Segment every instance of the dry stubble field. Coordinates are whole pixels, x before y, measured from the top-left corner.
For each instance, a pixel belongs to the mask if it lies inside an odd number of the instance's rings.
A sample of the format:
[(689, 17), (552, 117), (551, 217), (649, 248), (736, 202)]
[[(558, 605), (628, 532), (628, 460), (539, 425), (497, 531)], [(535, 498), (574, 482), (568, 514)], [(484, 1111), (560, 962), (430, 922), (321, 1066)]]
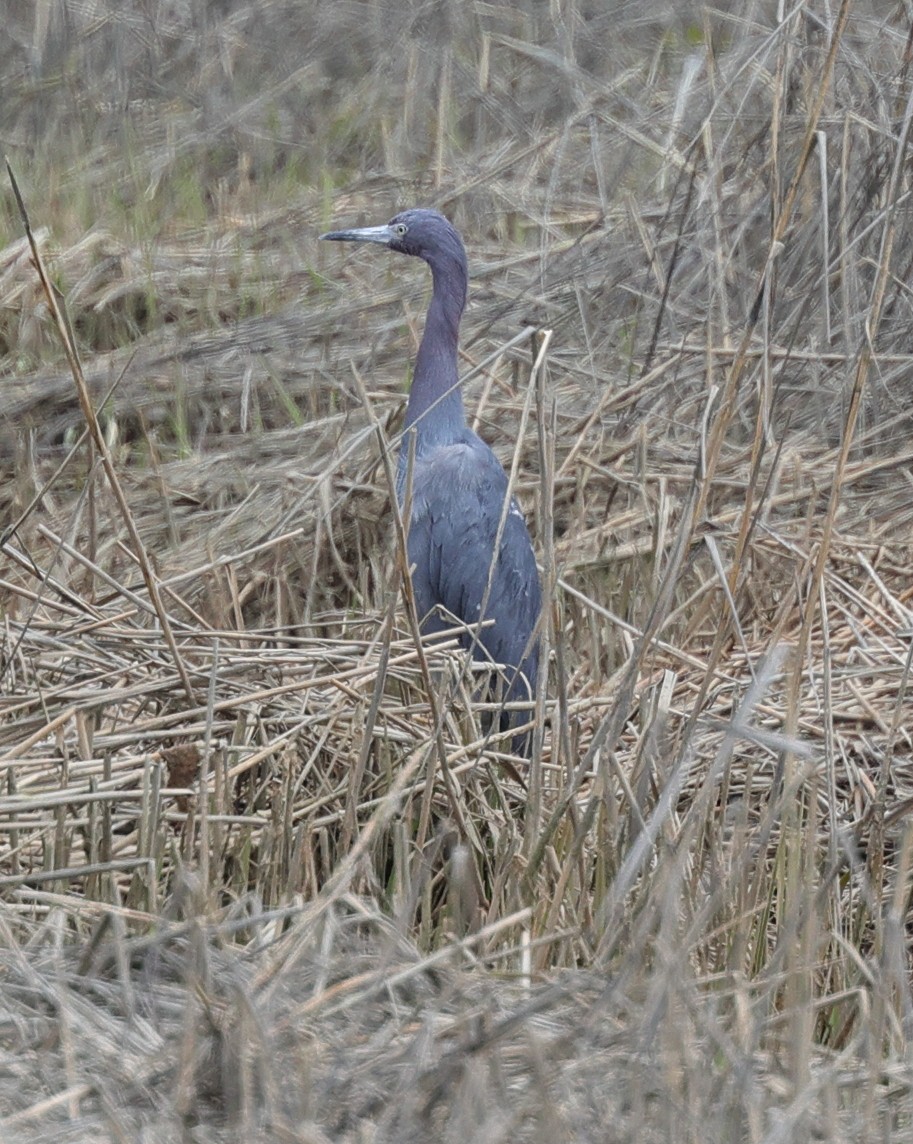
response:
[[(0, 213), (0, 1136), (5, 1141), (877, 1141), (913, 1132), (910, 886), (913, 837), (911, 370), (913, 16), (907, 3), (499, 3), (10, 1), (0, 52), (5, 80), (0, 132), (81, 363), (73, 375), (4, 173)], [(319, 246), (322, 229), (380, 221), (415, 203), (444, 209), (466, 236), (473, 280), (462, 338), (469, 416), (515, 474), (547, 585), (548, 678), (541, 679), (531, 764), (481, 734), (460, 656), (445, 649), (420, 658), (402, 610), (387, 477), (430, 283), (423, 267), (388, 254)]]

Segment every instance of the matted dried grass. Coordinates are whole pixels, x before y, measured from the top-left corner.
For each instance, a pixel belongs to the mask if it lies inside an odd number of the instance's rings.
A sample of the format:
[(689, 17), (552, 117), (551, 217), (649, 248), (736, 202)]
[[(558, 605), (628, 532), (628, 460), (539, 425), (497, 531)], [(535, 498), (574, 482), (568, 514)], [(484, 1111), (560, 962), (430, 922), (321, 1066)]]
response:
[[(0, 606), (0, 907), (3, 995), (0, 1113), (4, 1139), (372, 1139), (868, 1140), (911, 1124), (909, 895), (913, 808), (909, 279), (913, 237), (906, 204), (910, 38), (903, 10), (802, 8), (782, 19), (750, 2), (719, 10), (591, 13), (474, 4), (464, 23), (441, 10), (234, 4), (198, 25), (181, 8), (155, 5), (156, 50), (139, 51), (129, 4), (81, 32), (22, 15), (7, 51), (25, 93), (5, 110), (10, 134), (32, 140), (36, 101), (45, 100), (45, 179), (22, 177), (40, 255), (61, 284), (105, 440), (92, 447), (17, 221), (0, 256), (3, 362)], [(428, 285), (418, 266), (317, 248), (327, 218), (374, 220), (419, 199), (446, 208), (467, 235), (474, 274), (463, 339), (467, 409), (513, 472), (543, 560), (550, 667), (539, 696), (532, 764), (483, 731), (470, 673), (454, 647), (417, 648), (402, 606), (387, 475)], [(26, 83), (24, 43), (34, 67), (73, 77), (77, 100)], [(166, 101), (156, 82), (187, 93), (206, 76), (207, 101)], [(347, 171), (345, 195), (313, 189)]]

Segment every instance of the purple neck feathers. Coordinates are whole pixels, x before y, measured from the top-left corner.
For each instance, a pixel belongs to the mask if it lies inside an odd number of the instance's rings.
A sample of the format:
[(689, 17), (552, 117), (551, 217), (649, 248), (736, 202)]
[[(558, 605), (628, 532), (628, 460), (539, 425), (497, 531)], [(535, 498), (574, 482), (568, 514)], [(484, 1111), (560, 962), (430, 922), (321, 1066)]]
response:
[(458, 343), (460, 319), (465, 305), (467, 289), (467, 270), (464, 253), (460, 250), (441, 254), (429, 261), (433, 277), (433, 293), (417, 358), (405, 418), (405, 429), (416, 428), (416, 450), (454, 440), (466, 424), (458, 381)]

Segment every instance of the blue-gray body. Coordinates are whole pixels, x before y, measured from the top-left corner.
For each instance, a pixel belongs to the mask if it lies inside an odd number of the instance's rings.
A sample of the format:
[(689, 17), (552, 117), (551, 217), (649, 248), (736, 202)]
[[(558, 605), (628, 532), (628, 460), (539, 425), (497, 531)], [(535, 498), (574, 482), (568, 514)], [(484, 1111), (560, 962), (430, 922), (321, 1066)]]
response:
[[(439, 609), (470, 625), (490, 619), (474, 639), (467, 632), (462, 643), (476, 658), (503, 665), (506, 687), (499, 692), (506, 701), (528, 700), (535, 689), (539, 655), (540, 583), (529, 533), (516, 501), (509, 498), (506, 472), (488, 445), (467, 426), (458, 383), (458, 336), (460, 319), (465, 305), (468, 277), (465, 252), (459, 234), (443, 216), (430, 210), (408, 210), (398, 215), (385, 226), (335, 232), (322, 236), (327, 239), (374, 242), (423, 259), (431, 266), (434, 288), (416, 364), (406, 414), (396, 493), (402, 508), (411, 498), (411, 514), (408, 524), (408, 554), (417, 609), (424, 633), (440, 632), (453, 625)], [(406, 489), (409, 455), (413, 458), (410, 488)], [(500, 527), (501, 533), (496, 559), (493, 550)], [(525, 751), (529, 742), (514, 743)]]

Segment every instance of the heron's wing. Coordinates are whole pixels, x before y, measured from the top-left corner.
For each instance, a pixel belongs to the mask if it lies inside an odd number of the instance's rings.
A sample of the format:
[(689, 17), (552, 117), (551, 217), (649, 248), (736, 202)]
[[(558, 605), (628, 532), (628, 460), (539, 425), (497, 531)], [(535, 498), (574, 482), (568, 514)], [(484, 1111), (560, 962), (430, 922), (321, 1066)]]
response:
[[(484, 618), (495, 621), (479, 636), (482, 646), (493, 661), (521, 668), (531, 682), (535, 680), (538, 657), (537, 641), (531, 641), (541, 607), (539, 578), (528, 530), (517, 502), (511, 497), (496, 560), (492, 561), (494, 544), (509, 486), (503, 467), (485, 443), (468, 431), (464, 442), (437, 447), (416, 458), (413, 475), (413, 497), (408, 544), (410, 564), (414, 565), (413, 585), (420, 617), (440, 605), (464, 622), (475, 623)], [(489, 582), (492, 577), (483, 618), (481, 611)], [(425, 629), (440, 625), (432, 618)]]

